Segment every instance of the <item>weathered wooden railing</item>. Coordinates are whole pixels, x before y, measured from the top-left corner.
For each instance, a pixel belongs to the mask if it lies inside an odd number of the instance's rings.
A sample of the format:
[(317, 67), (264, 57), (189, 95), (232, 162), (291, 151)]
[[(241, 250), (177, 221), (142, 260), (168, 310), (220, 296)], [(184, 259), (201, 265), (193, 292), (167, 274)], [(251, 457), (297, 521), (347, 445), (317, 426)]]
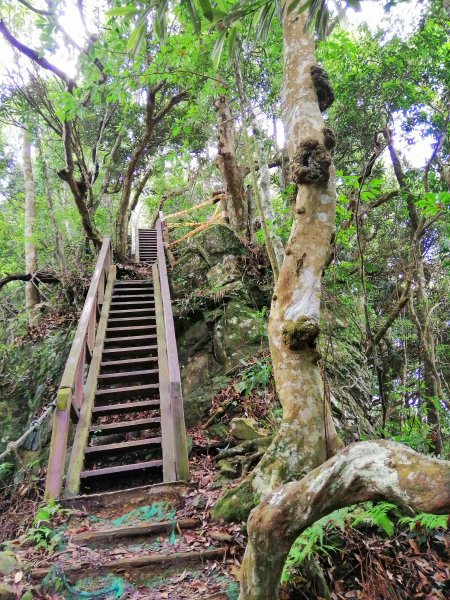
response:
[(53, 419), (52, 435), (46, 482), (45, 499), (53, 499), (60, 495), (63, 480), (70, 420), (77, 422), (84, 399), (84, 387), (86, 372), (86, 367), (90, 362), (92, 357), (96, 339), (97, 325), (104, 298), (105, 289), (112, 260), (112, 251), (110, 239), (105, 238), (99, 254), (86, 299), (79, 321), (75, 336), (57, 394), (56, 407)]
[(161, 222), (163, 218), (160, 212), (160, 217), (156, 223), (157, 239), (157, 261), (153, 266), (153, 276), (155, 295), (155, 304), (158, 344), (160, 398), (163, 448), (163, 475), (165, 481), (187, 480), (189, 476), (188, 456), (181, 382), (175, 333), (162, 230)]
[[(178, 212), (164, 216), (166, 227), (169, 229), (175, 229), (181, 227), (188, 227), (193, 229), (170, 243), (170, 247), (178, 244), (214, 224), (219, 223), (227, 222), (226, 203), (225, 194), (221, 192), (215, 194), (208, 200), (199, 204)], [(170, 222), (170, 219), (182, 217), (207, 206), (212, 204), (216, 206), (215, 210), (206, 221), (188, 221)]]

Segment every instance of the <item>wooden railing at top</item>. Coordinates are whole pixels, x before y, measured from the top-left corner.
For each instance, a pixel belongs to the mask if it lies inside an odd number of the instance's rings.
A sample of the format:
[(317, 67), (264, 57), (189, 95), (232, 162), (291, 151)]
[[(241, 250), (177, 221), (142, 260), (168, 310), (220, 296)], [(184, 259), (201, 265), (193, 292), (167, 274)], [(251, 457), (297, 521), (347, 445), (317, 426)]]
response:
[[(216, 193), (208, 200), (199, 204), (178, 212), (167, 215), (164, 217), (167, 229), (172, 229), (180, 227), (192, 227), (193, 229), (170, 243), (170, 246), (174, 246), (189, 238), (212, 225), (220, 222), (224, 223), (228, 223), (228, 215), (226, 207), (226, 198), (224, 193)], [(217, 205), (212, 215), (205, 222), (183, 222), (183, 221), (171, 223), (167, 220), (183, 216), (211, 204), (215, 204)]]
[[(159, 333), (163, 328), (164, 340), (158, 334), (159, 374), (160, 393), (162, 417), (166, 425), (166, 437), (163, 431), (163, 460), (164, 480), (188, 480), (189, 476), (188, 456), (180, 373), (171, 299), (167, 271), (165, 251), (162, 230), (162, 222), (164, 218), (161, 212), (156, 224), (157, 240), (157, 262), (153, 268), (155, 296), (155, 302), (157, 298), (157, 287), (160, 287), (161, 311), (159, 318)], [(157, 329), (158, 327), (158, 313), (157, 315)]]
[(84, 386), (86, 371), (86, 365), (90, 362), (95, 344), (97, 325), (106, 285), (110, 266), (112, 262), (112, 249), (110, 239), (105, 237), (101, 248), (88, 292), (65, 368), (57, 394), (56, 407), (53, 419), (52, 435), (47, 473), (45, 495), (45, 499), (53, 499), (59, 496), (62, 489), (70, 419), (77, 423), (84, 397)]

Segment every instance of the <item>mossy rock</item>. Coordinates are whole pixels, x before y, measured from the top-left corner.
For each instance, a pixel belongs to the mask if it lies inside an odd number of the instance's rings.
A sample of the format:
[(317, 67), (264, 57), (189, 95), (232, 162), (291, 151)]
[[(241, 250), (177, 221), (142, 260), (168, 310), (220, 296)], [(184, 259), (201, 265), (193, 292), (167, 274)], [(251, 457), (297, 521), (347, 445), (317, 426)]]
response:
[(199, 387), (193, 390), (189, 393), (184, 392), (184, 403), (185, 419), (187, 427), (192, 427), (201, 423), (205, 420), (211, 407), (211, 403), (213, 396), (230, 382), (230, 378), (222, 375), (217, 375), (211, 379), (205, 387)]
[(222, 519), (226, 521), (246, 521), (250, 512), (259, 502), (259, 497), (255, 492), (249, 480), (246, 479), (236, 487), (226, 490), (219, 498), (212, 508), (211, 515), (214, 520), (218, 520)]
[(15, 555), (12, 551), (2, 551), (0, 554), (0, 575), (4, 576), (9, 575), (15, 571), (19, 569), (19, 564), (17, 559)]
[(170, 274), (170, 285), (173, 298), (177, 299), (182, 298), (192, 293), (197, 289), (205, 286), (207, 283), (206, 273), (209, 268), (207, 263), (200, 255), (190, 252), (183, 255), (179, 258)]
[(264, 341), (261, 330), (260, 321), (254, 310), (242, 303), (237, 301), (231, 301), (225, 307), (223, 317), (215, 323), (213, 340), (214, 346), (214, 353), (218, 361), (228, 369), (238, 365), (241, 358), (247, 357), (255, 353), (261, 346)]
[(17, 596), (15, 592), (14, 588), (9, 585), (4, 583), (0, 583), (0, 600), (13, 600), (18, 597)]

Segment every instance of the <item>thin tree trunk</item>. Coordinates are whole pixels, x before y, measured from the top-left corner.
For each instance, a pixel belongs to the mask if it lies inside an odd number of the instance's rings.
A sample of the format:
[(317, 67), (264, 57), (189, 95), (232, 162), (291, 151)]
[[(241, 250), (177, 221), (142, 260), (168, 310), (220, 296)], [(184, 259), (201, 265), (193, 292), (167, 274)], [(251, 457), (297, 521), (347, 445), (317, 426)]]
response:
[(427, 415), (428, 421), (433, 431), (432, 438), (433, 449), (436, 454), (441, 454), (443, 447), (439, 411), (434, 403), (442, 400), (448, 406), (448, 402), (445, 397), (436, 364), (435, 345), (435, 339), (433, 334), (424, 269), (424, 258), (421, 245), (421, 241), (424, 230), (424, 219), (419, 215), (410, 190), (406, 181), (401, 163), (393, 143), (392, 132), (386, 128), (383, 134), (388, 145), (394, 172), (401, 189), (405, 194), (409, 218), (409, 224), (411, 236), (411, 253), (413, 257), (413, 268), (412, 272), (413, 280), (416, 284), (414, 292), (417, 303), (416, 307), (411, 303), (412, 315), (416, 323), (418, 333), (421, 344), (424, 362), (423, 377), (427, 407)]
[(264, 144), (260, 129), (252, 106), (246, 95), (242, 76), (239, 49), (236, 49), (234, 64), (235, 76), (238, 93), (251, 128), (256, 151), (257, 160), (259, 168), (259, 177), (261, 196), (261, 217), (268, 225), (268, 231), (271, 245), (272, 245), (277, 266), (277, 270), (279, 273), (284, 257), (284, 248), (280, 238), (274, 231), (275, 215), (273, 209), (270, 187), (270, 173), (267, 159), (265, 155)]
[(234, 123), (227, 96), (223, 95), (214, 101), (214, 105), (218, 129), (218, 146), (217, 165), (220, 171), (225, 185), (225, 189), (227, 197), (227, 208), (228, 216), (231, 228), (235, 231), (238, 236), (244, 239), (248, 239), (248, 214), (244, 184), (242, 174), (237, 162), (236, 155), (236, 147)]
[[(34, 239), (35, 227), (36, 200), (31, 158), (31, 137), (27, 129), (22, 129), (22, 164), (24, 180), (25, 196), (25, 265), (26, 273), (34, 274), (37, 270), (36, 248)], [(37, 286), (31, 281), (26, 283), (25, 288), (25, 300), (28, 324), (35, 327), (39, 321), (39, 316), (36, 310), (36, 305), (40, 303), (40, 295)]]
[(55, 251), (63, 276), (66, 276), (68, 271), (64, 251), (64, 245), (56, 220), (50, 183), (48, 169), (42, 146), (39, 136), (36, 139), (36, 145), (39, 155), (42, 167), (42, 172), (46, 197), (49, 218), (55, 245)]
[(325, 128), (312, 75), (315, 64), (315, 42), (305, 31), (305, 13), (285, 12), (283, 22), (284, 58), (283, 116), (292, 175), (295, 182), (299, 184), (293, 223), (283, 262), (272, 300), (268, 332), (276, 387), (283, 409), (283, 420), (279, 431), (260, 463), (239, 487), (225, 493), (212, 510), (215, 517), (234, 518), (244, 518), (258, 497), (271, 491), (287, 481), (298, 479), (328, 459), (341, 445), (332, 420), (329, 402), (326, 396), (319, 362), (321, 357), (317, 348), (317, 339), (320, 332), (320, 307), (322, 274), (327, 258), (334, 225), (336, 205), (335, 174), (330, 153), (333, 135)]

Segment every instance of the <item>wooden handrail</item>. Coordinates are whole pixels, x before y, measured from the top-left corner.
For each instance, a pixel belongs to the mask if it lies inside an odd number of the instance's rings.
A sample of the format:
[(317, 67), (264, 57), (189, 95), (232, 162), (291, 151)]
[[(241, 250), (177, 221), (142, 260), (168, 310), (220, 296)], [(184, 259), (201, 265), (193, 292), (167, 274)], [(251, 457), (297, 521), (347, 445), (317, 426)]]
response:
[(80, 316), (76, 332), (57, 394), (47, 474), (45, 495), (45, 499), (53, 499), (59, 496), (62, 486), (70, 420), (78, 420), (84, 397), (84, 385), (87, 360), (91, 359), (95, 345), (97, 322), (103, 302), (109, 269), (112, 261), (112, 251), (110, 239), (105, 237), (102, 245), (82, 312)]
[(172, 309), (165, 254), (162, 233), (161, 222), (164, 216), (160, 212), (160, 217), (156, 223), (157, 241), (157, 259), (159, 280), (164, 320), (166, 352), (171, 415), (173, 430), (173, 439), (175, 459), (176, 480), (187, 480), (189, 476), (187, 445), (184, 416), (183, 400), (181, 386), (181, 379), (178, 360), (178, 355)]

